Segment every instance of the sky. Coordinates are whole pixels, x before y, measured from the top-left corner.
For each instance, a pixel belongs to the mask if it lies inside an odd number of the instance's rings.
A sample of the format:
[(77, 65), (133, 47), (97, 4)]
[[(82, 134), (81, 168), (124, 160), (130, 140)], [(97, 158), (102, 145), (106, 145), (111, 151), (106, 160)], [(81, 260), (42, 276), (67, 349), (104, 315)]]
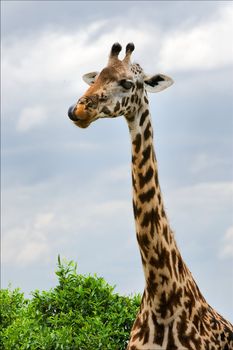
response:
[(165, 73), (176, 81), (172, 87), (158, 94), (149, 94), (154, 131), (154, 143), (159, 166), (159, 177), (168, 217), (182, 255), (207, 301), (225, 317), (233, 322), (233, 181), (233, 112), (232, 94), (233, 90), (233, 3), (228, 1), (49, 1), (1, 1), (2, 89), (1, 93), (2, 137), (1, 151), (2, 199), (2, 287), (19, 287), (28, 297), (34, 289), (47, 290), (57, 284), (55, 273), (59, 253), (63, 259), (77, 261), (79, 273), (101, 275), (122, 294), (143, 293), (144, 280), (133, 220), (130, 164), (131, 152), (129, 132), (124, 118), (98, 120), (85, 130), (75, 127), (67, 116), (67, 110), (87, 89), (81, 75), (105, 68), (111, 46), (115, 41), (125, 45), (129, 42), (136, 44), (133, 59), (141, 65), (148, 74)]

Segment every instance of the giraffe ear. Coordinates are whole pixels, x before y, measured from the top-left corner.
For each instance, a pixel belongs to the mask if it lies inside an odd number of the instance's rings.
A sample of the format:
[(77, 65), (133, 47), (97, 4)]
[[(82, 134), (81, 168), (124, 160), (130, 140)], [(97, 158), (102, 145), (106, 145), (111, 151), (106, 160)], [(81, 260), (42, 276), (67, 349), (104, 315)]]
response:
[(150, 76), (146, 76), (144, 79), (145, 87), (148, 92), (153, 92), (151, 93), (158, 92), (159, 92), (167, 88), (173, 84), (174, 82), (171, 78), (165, 75), (161, 74), (157, 74), (157, 75)]
[(82, 79), (83, 77), (84, 83), (85, 81), (88, 85), (92, 85), (94, 83), (96, 76), (100, 73), (96, 72), (92, 72), (88, 73), (84, 75), (83, 75)]

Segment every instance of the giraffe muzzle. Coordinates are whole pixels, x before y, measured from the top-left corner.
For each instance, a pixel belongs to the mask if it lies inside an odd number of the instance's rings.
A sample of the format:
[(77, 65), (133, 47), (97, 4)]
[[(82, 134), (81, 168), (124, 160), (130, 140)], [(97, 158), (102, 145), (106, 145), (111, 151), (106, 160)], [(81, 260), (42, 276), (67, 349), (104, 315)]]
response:
[(73, 121), (75, 125), (81, 128), (86, 128), (91, 124), (94, 119), (95, 121), (95, 115), (88, 110), (84, 104), (77, 103), (69, 108), (68, 111), (68, 117)]
[(68, 110), (68, 115), (71, 120), (75, 122), (76, 121), (85, 121), (90, 119), (90, 115), (88, 111), (86, 109), (84, 104), (78, 104), (71, 106)]
[(95, 95), (86, 95), (80, 98), (76, 104), (72, 106), (68, 109), (68, 115), (71, 120), (78, 126), (85, 128), (96, 118), (96, 110), (98, 106), (98, 99), (99, 101), (98, 95), (94, 94)]

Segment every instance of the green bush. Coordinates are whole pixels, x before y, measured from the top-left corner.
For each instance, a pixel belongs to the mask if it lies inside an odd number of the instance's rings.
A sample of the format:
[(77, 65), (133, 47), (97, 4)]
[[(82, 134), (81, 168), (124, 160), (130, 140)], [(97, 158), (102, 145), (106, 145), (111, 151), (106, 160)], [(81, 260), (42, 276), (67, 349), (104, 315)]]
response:
[(0, 348), (6, 350), (24, 350), (28, 349), (33, 350), (95, 350), (99, 349), (104, 350), (125, 350), (131, 328), (140, 304), (140, 296), (138, 295), (131, 297), (121, 296), (113, 292), (115, 288), (106, 283), (104, 279), (96, 276), (85, 276), (77, 274), (77, 267), (74, 262), (62, 263), (58, 258), (58, 268), (56, 272), (58, 279), (58, 285), (49, 291), (35, 291), (31, 300), (25, 299), (22, 293), (17, 289), (13, 290), (7, 289), (1, 290), (1, 329)]

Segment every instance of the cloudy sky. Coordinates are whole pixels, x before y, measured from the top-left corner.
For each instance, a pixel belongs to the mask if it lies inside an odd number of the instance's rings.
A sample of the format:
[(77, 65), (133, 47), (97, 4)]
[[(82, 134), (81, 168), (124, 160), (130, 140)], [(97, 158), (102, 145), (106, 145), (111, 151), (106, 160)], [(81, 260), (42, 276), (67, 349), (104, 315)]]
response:
[(143, 291), (144, 281), (135, 234), (131, 203), (130, 144), (128, 129), (124, 119), (100, 120), (84, 131), (74, 126), (67, 117), (67, 110), (87, 88), (81, 78), (84, 73), (101, 69), (105, 66), (111, 45), (118, 40), (123, 46), (132, 40), (135, 44), (134, 60), (140, 63), (148, 73), (162, 73), (170, 75), (176, 82), (170, 89), (150, 97), (155, 137), (155, 145), (159, 166), (160, 181), (169, 218), (182, 254), (208, 302), (227, 318), (233, 320), (232, 312), (233, 204), (233, 160), (232, 88), (233, 60), (232, 36), (233, 3), (225, 1), (114, 1), (2, 1), (2, 236), (2, 286), (20, 287), (27, 295), (34, 289), (48, 289), (56, 284), (55, 271), (58, 253), (65, 259), (77, 261), (80, 273), (96, 273), (116, 286), (116, 291), (126, 294)]

